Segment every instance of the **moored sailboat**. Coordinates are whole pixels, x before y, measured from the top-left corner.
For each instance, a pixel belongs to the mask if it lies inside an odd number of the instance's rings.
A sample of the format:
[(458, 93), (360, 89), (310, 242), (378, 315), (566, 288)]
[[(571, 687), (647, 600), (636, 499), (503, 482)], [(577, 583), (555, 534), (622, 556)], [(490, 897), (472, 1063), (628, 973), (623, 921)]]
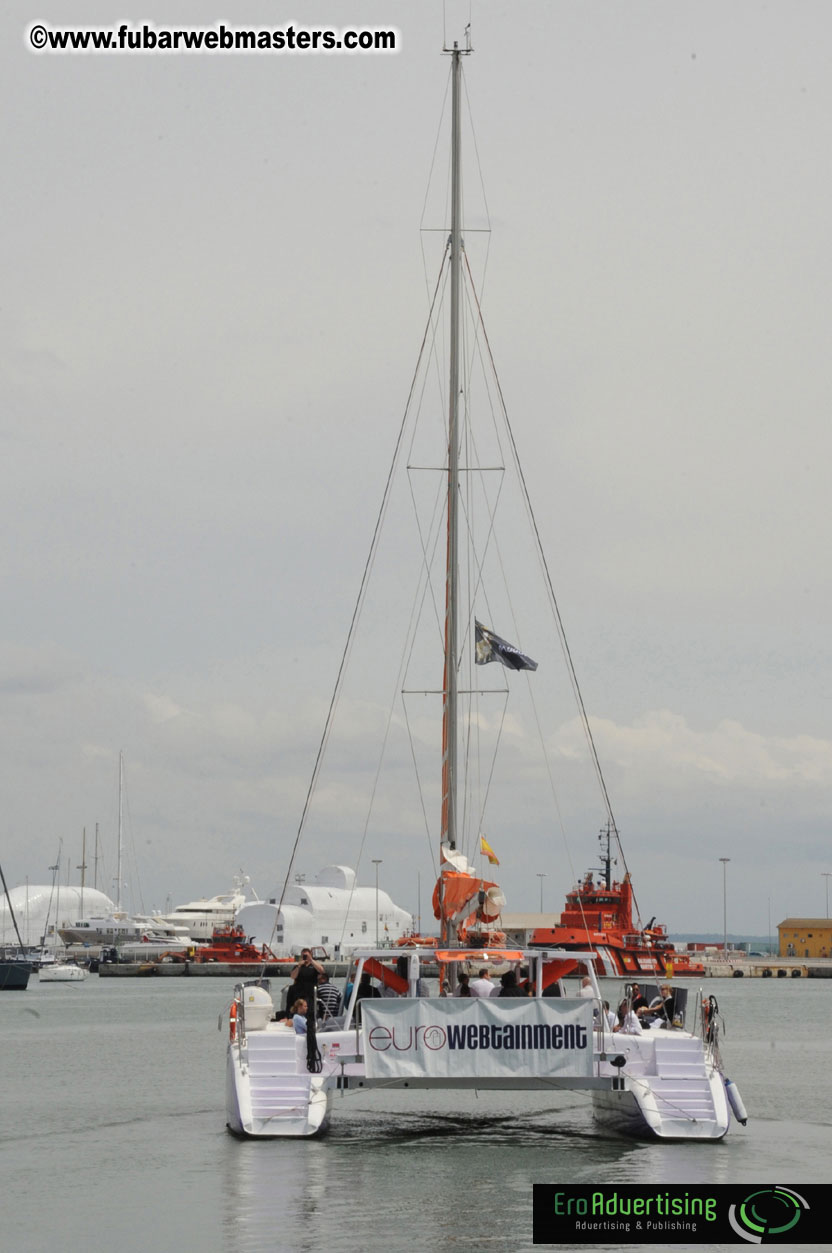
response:
[[(392, 1088), (473, 1091), (581, 1091), (591, 1095), (598, 1116), (623, 1132), (672, 1139), (719, 1140), (727, 1132), (730, 1115), (713, 1022), (705, 1021), (700, 1008), (687, 1031), (682, 1013), (655, 1015), (650, 1026), (613, 1031), (606, 1014), (593, 950), (508, 948), (490, 933), (494, 947), (473, 947), (485, 931), (496, 931), (503, 900), (498, 885), (477, 871), (463, 849), (465, 749), (472, 737), (462, 733), (460, 661), (463, 652), (479, 666), (496, 660), (510, 670), (537, 668), (530, 658), (472, 618), (463, 628), (464, 605), (473, 609), (473, 598), (461, 596), (460, 541), (472, 518), (461, 510), (461, 480), (475, 469), (461, 463), (464, 406), (460, 356), (465, 274), (461, 200), (461, 62), (471, 49), (454, 46), (451, 55), (451, 221), (440, 289), (446, 280), (450, 295), (448, 405), (444, 508), (447, 531), (444, 592), (439, 876), (434, 898), (441, 936), (430, 948), (413, 941), (392, 959), (389, 948), (360, 949), (342, 1012), (318, 1026), (313, 988), (292, 1017), (277, 1019), (269, 988), (261, 980), (239, 985), (220, 1028), (227, 1031), (226, 1120), (232, 1133), (257, 1137), (314, 1135), (326, 1127), (334, 1091), (386, 1092)], [(506, 970), (500, 997), (451, 995), (463, 972), (483, 962), (500, 964)], [(425, 995), (424, 965), (438, 964), (440, 995)], [(575, 996), (573, 978), (585, 979), (585, 991)], [(480, 331), (479, 300), (468, 291)], [(478, 568), (471, 584), (478, 590), (482, 571)]]
[[(53, 953), (54, 960), (46, 961), (45, 937), (48, 930), (48, 912), (47, 914), (44, 942), (38, 973), (39, 983), (56, 983), (81, 982), (87, 978), (87, 970), (73, 961), (67, 961)], [(58, 933), (58, 921), (60, 914), (60, 883), (58, 878), (60, 867), (60, 851), (58, 858), (51, 868), (53, 874), (52, 887), (55, 898), (55, 932)]]

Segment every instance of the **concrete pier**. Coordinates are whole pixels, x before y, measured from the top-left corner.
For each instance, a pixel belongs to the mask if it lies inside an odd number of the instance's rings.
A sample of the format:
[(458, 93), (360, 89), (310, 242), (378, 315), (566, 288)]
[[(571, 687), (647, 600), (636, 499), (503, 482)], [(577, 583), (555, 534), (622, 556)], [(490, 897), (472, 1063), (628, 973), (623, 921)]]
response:
[[(148, 962), (102, 963), (98, 971), (99, 977), (116, 978), (139, 977), (219, 977), (243, 979), (252, 979), (260, 977), (288, 978), (296, 963), (229, 963), (185, 961), (146, 961)], [(323, 962), (323, 966), (329, 976), (344, 976), (347, 971), (347, 963)]]
[(709, 978), (739, 978), (743, 977), (764, 978), (832, 978), (832, 959), (767, 957), (751, 957), (745, 954), (731, 952), (726, 956), (712, 957), (704, 959), (705, 975)]

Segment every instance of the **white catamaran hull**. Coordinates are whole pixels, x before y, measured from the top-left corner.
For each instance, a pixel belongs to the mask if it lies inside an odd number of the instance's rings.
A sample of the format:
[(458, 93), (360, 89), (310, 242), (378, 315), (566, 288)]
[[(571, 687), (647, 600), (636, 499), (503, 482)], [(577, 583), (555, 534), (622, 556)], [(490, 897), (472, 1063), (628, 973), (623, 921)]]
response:
[(226, 1077), (226, 1119), (229, 1130), (240, 1136), (267, 1138), (282, 1137), (294, 1138), (314, 1136), (324, 1129), (328, 1120), (330, 1093), (336, 1084), (336, 1074), (331, 1068), (327, 1075), (310, 1075), (306, 1068), (305, 1038), (296, 1036), (293, 1030), (275, 1024), (268, 1030), (250, 1033), (242, 1045), (229, 1044)]
[[(621, 1135), (674, 1140), (720, 1140), (727, 1132), (731, 1117), (723, 1079), (711, 1048), (701, 1037), (680, 1029), (652, 1028), (633, 1036), (598, 1030), (600, 1002), (579, 998), (500, 1000), (401, 997), (364, 1002), (363, 1026), (319, 1033), (313, 1047), (318, 1073), (307, 1069), (307, 1038), (273, 1018), (270, 994), (261, 986), (245, 985), (238, 989), (229, 1022), (226, 1093), (228, 1128), (237, 1135), (252, 1137), (309, 1137), (326, 1129), (332, 1093), (338, 1089), (456, 1089), (472, 1091), (583, 1091), (591, 1096), (596, 1120)], [(354, 1000), (346, 1019), (353, 1022)]]
[(641, 1138), (720, 1140), (726, 1133), (731, 1122), (723, 1075), (716, 1065), (713, 1055), (700, 1037), (681, 1030), (668, 1030), (655, 1027), (635, 1036), (610, 1033), (606, 1038), (609, 1058), (624, 1058), (620, 1083), (612, 1088), (593, 1092), (593, 1106), (596, 1119), (604, 1126)]

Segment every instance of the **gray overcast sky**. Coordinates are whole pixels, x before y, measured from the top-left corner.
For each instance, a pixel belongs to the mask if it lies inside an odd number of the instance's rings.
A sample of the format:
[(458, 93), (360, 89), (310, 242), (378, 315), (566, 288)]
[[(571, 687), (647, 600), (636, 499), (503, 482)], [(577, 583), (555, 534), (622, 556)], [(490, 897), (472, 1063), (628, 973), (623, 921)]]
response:
[[(5, 231), (0, 299), (2, 582), (0, 753), (3, 774), (2, 859), (9, 882), (44, 881), (60, 837), (73, 866), (98, 820), (113, 873), (118, 749), (126, 757), (130, 831), (146, 908), (224, 889), (243, 866), (262, 896), (283, 877), (427, 311), (419, 226), (448, 72), (440, 3), (176, 4), (171, 24), (395, 26), (401, 43), (397, 55), (35, 55), (26, 44), (28, 23), (110, 26), (110, 3), (6, 3), (0, 16)], [(526, 2), (473, 5), (474, 54), (464, 68), (492, 225), (485, 316), (642, 910), (678, 929), (722, 931), (722, 856), (729, 856), (729, 930), (761, 932), (786, 915), (823, 915), (832, 786), (829, 547), (832, 12), (827, 2)], [(523, 839), (490, 826), (510, 910), (537, 908), (540, 872), (551, 909), (595, 853), (596, 802), (567, 813), (571, 864), (545, 822), (523, 815)], [(374, 767), (375, 694), (367, 684), (335, 761), (342, 777), (299, 859), (309, 874), (330, 859), (356, 864), (362, 804), (352, 792)], [(426, 913), (432, 865), (417, 824), (390, 807), (389, 834), (369, 836), (360, 878), (371, 881), (373, 855), (395, 900)], [(553, 710), (552, 744), (568, 763), (577, 740), (570, 709)], [(468, 21), (468, 4), (448, 8), (449, 35)], [(149, 9), (126, 6), (117, 19), (141, 24)], [(523, 623), (523, 645), (534, 655), (535, 623)]]

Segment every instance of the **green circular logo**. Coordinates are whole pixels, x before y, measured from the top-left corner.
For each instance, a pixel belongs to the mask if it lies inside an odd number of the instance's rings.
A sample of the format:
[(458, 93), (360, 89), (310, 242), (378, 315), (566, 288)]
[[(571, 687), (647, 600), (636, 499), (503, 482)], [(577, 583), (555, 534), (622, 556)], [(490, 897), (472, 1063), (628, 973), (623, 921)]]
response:
[(804, 1210), (808, 1211), (809, 1205), (805, 1199), (793, 1190), (780, 1186), (755, 1191), (739, 1204), (730, 1206), (728, 1215), (730, 1223), (735, 1232), (748, 1242), (759, 1243), (780, 1240), (795, 1228)]

